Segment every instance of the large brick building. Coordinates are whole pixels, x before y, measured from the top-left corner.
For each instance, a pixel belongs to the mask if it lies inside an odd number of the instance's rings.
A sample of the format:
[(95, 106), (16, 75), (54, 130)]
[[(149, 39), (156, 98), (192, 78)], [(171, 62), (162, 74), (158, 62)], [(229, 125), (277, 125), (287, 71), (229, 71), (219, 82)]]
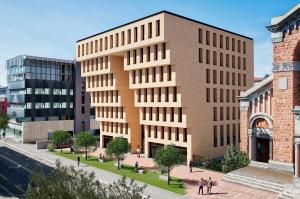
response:
[(300, 134), (299, 115), (300, 95), (300, 4), (299, 4), (282, 16), (272, 18), (271, 25), (267, 27), (272, 36), (273, 50), (273, 74), (260, 82), (245, 92), (241, 92), (240, 98), (241, 118), (241, 140), (240, 149), (249, 153), (249, 156), (252, 161), (264, 162), (269, 168), (274, 168), (294, 172), (296, 178), (300, 178)]
[(239, 144), (239, 105), (236, 98), (240, 91), (250, 88), (253, 83), (253, 39), (166, 11), (163, 11), (77, 41), (76, 46), (76, 60), (82, 64), (82, 76), (87, 78), (87, 91), (91, 93), (91, 104), (96, 107), (96, 119), (101, 122), (101, 147), (105, 148), (107, 143), (114, 137), (121, 136), (128, 139), (132, 146), (133, 151), (140, 145), (148, 158), (153, 156), (157, 147), (173, 143), (185, 154), (187, 160), (201, 156), (221, 157), (229, 144)]

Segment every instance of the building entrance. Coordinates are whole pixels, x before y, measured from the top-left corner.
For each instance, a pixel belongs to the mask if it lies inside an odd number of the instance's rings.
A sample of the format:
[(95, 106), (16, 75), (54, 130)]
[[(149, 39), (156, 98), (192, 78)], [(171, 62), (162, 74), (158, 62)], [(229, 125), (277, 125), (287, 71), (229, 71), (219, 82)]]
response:
[(270, 149), (269, 144), (269, 139), (259, 138), (257, 138), (257, 161), (262, 162), (268, 163), (270, 151), (268, 150)]

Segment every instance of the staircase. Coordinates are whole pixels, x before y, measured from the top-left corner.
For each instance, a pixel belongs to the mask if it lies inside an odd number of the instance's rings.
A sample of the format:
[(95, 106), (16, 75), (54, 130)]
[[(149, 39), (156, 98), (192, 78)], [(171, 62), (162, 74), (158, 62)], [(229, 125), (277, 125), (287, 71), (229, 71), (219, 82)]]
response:
[(261, 179), (256, 177), (258, 176), (250, 176), (240, 173), (238, 173), (232, 172), (225, 175), (222, 180), (230, 182), (238, 183), (239, 184), (243, 184), (243, 185), (257, 188), (273, 192), (280, 193), (284, 190), (285, 186), (286, 185), (281, 182), (278, 182), (267, 179)]

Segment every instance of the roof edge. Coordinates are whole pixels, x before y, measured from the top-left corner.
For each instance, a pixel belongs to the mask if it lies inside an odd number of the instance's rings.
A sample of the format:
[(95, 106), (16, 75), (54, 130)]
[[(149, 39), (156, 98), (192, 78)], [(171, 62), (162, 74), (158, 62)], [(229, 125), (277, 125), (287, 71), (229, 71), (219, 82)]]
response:
[(211, 27), (219, 30), (224, 31), (228, 33), (236, 35), (250, 40), (253, 40), (253, 38), (240, 34), (227, 30), (222, 28), (205, 23), (200, 21), (183, 16), (166, 10), (163, 10), (152, 14), (135, 20), (118, 26), (101, 32), (86, 37), (76, 41), (76, 43), (80, 42), (87, 39), (103, 34), (116, 29), (126, 26), (139, 21), (164, 13), (172, 15), (183, 19), (197, 23)]
[(247, 98), (248, 96), (256, 91), (261, 88), (265, 86), (271, 82), (273, 81), (273, 74), (271, 74), (271, 75), (258, 83), (252, 87), (245, 91), (241, 92), (240, 96), (237, 97), (240, 99)]

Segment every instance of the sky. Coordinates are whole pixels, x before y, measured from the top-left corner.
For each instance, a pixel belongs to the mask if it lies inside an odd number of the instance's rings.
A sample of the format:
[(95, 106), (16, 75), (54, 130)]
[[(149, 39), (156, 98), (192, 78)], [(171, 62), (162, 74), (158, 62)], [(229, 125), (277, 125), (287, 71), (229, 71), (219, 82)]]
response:
[(6, 60), (21, 54), (68, 59), (75, 59), (75, 42), (80, 39), (148, 15), (162, 10), (166, 10), (222, 28), (241, 34), (245, 35), (254, 39), (254, 66), (255, 76), (262, 76), (272, 71), (272, 46), (270, 34), (265, 27), (270, 24), (271, 17), (282, 15), (298, 3), (300, 1), (292, 0), (179, 0), (72, 0), (28, 0), (24, 1), (20, 0), (0, 0), (0, 85), (6, 85), (5, 70), (5, 66)]

